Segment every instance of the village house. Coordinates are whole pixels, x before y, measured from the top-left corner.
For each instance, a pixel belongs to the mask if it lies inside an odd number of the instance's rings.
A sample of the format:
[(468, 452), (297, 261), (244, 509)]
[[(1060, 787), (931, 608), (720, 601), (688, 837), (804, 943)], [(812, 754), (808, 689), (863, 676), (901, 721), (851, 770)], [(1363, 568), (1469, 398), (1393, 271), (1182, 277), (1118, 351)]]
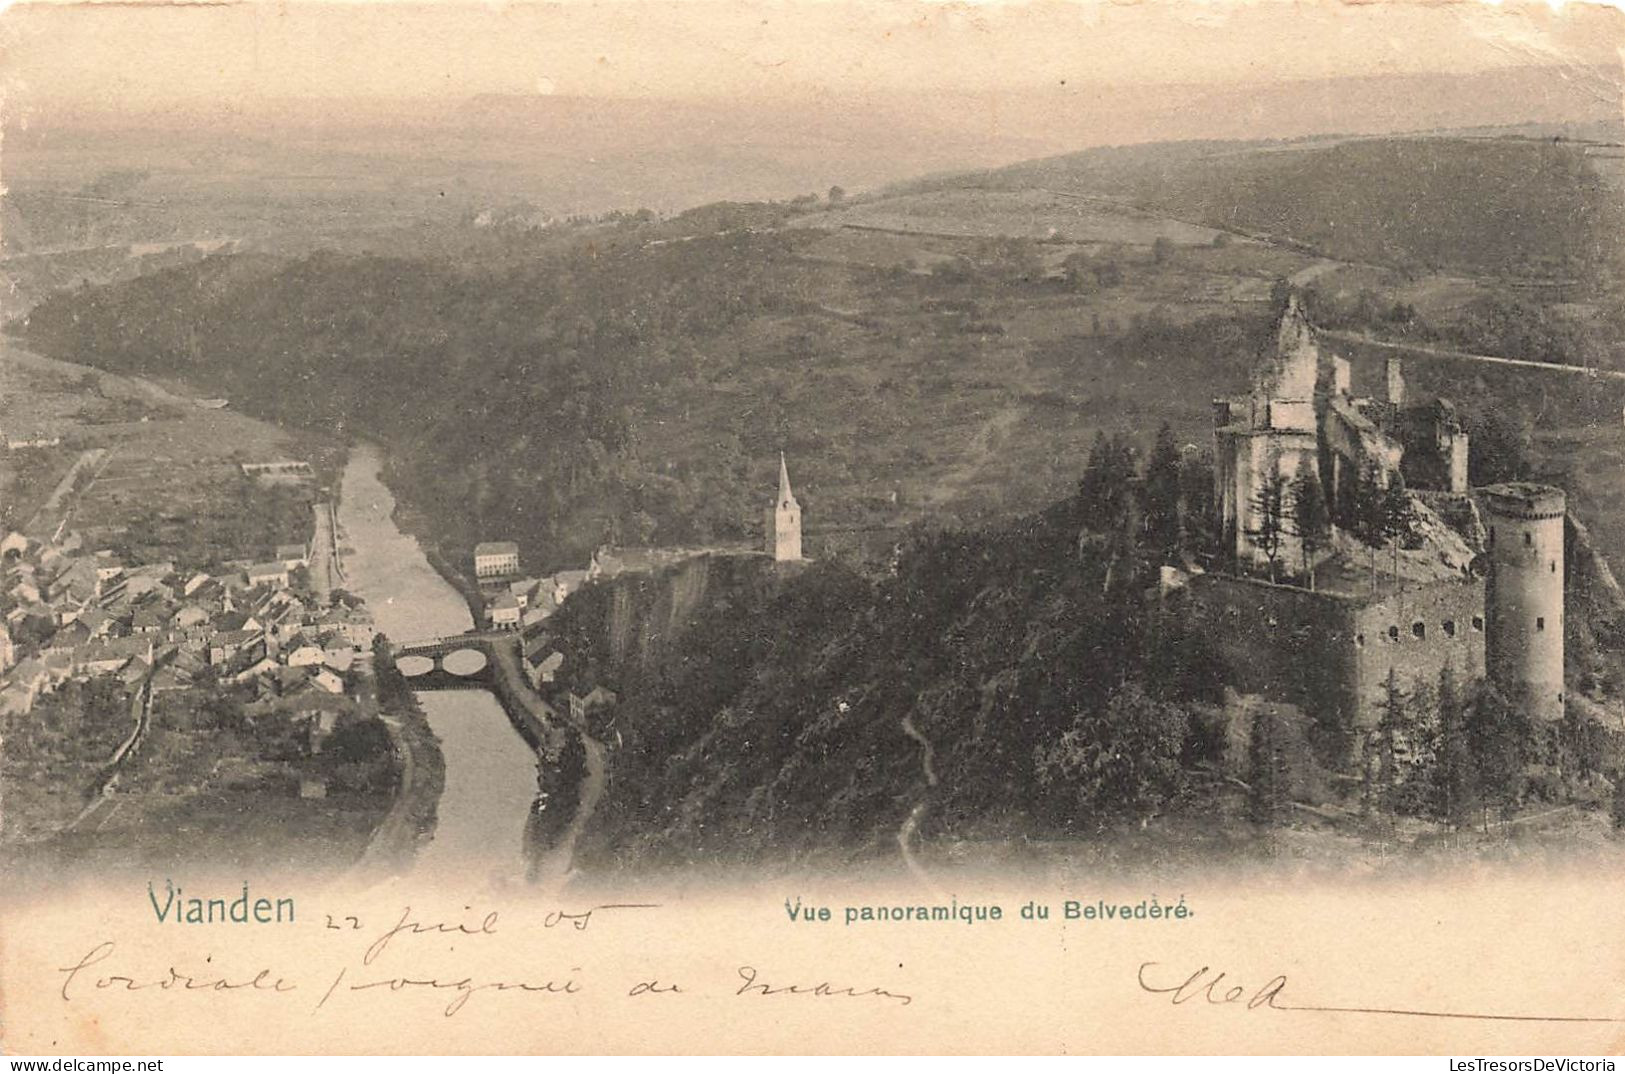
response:
[(303, 543), (296, 544), (281, 544), (275, 547), (274, 559), (283, 563), (286, 568), (291, 571), (300, 567), (309, 567), (309, 554), (308, 547)]
[(325, 665), (326, 655), (321, 648), (310, 644), (302, 644), (286, 653), (285, 663), (291, 667), (307, 667)]
[(520, 624), (520, 606), (511, 594), (504, 592), (496, 597), (489, 607), (488, 614), (491, 625), (498, 629), (517, 629)]
[(591, 713), (614, 704), (618, 698), (615, 693), (600, 685), (596, 685), (585, 694), (579, 695), (573, 690), (569, 692), (568, 699), (572, 719), (578, 722), (584, 721)]
[(289, 583), (289, 569), (284, 563), (276, 561), (252, 564), (245, 568), (244, 575), (249, 587), (272, 586), (285, 589)]
[(339, 695), (344, 692), (344, 681), (331, 671), (324, 668), (315, 674), (311, 681), (314, 685), (330, 694)]

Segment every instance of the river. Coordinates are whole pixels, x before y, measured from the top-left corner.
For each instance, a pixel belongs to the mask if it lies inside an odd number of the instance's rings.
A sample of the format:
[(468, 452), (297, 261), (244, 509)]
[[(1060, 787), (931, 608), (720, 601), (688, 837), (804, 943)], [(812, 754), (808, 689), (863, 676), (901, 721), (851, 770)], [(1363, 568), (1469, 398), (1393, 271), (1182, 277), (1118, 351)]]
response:
[[(433, 840), (419, 853), (414, 870), (503, 884), (521, 882), (525, 875), (525, 826), (538, 789), (536, 756), (515, 731), (495, 697), (485, 690), (424, 691), (417, 695), (444, 754), (445, 778)], [(380, 631), (397, 640), (461, 633), (473, 625), (464, 598), (435, 571), (415, 539), (402, 533), (393, 522), (395, 499), (380, 478), (381, 454), (375, 446), (360, 443), (351, 453), (343, 477), (338, 518), (346, 553), (343, 564), (348, 589), (366, 602)]]

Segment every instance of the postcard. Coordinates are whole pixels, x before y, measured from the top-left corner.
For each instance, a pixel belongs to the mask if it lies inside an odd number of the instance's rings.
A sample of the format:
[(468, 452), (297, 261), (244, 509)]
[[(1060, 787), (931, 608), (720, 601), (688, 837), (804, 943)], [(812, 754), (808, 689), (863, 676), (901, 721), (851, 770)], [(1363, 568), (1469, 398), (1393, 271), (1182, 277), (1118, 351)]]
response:
[(1611, 1055), (1625, 1040), (1625, 69), (1625, 14), (1601, 4), (797, 0), (250, 3), (13, 3), (0, 18), (0, 1048), (10, 1055), (829, 1053)]

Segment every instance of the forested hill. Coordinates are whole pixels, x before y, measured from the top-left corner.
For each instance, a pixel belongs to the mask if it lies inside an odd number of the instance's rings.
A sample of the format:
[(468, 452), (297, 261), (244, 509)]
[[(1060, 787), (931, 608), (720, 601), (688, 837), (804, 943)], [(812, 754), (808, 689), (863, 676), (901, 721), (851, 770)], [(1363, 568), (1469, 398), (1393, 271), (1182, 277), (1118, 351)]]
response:
[[(33, 311), (23, 329), (30, 344), (46, 352), (116, 370), (180, 377), (260, 415), (295, 425), (317, 425), (386, 441), (413, 503), (450, 522), (452, 539), (479, 539), (473, 526), (557, 547), (561, 566), (631, 519), (651, 529), (657, 516), (672, 541), (739, 535), (744, 505), (683, 483), (686, 476), (638, 453), (647, 411), (665, 396), (694, 392), (732, 371), (732, 355), (712, 359), (703, 346), (734, 322), (793, 311), (798, 283), (785, 240), (771, 235), (730, 234), (666, 245), (595, 243), (490, 267), (447, 258), (397, 259), (321, 254), (295, 261), (226, 257), (116, 285), (57, 296)], [(765, 461), (771, 424), (747, 419), (715, 431), (717, 473), (745, 463), (737, 432), (747, 432)]]
[(226, 255), (118, 284), (59, 293), (10, 328), (43, 353), (118, 371), (177, 376), (270, 420), (342, 430), (388, 444), (399, 491), (452, 553), (500, 536), (520, 540), (531, 568), (578, 566), (600, 542), (686, 544), (757, 540), (761, 509), (775, 491), (778, 452), (787, 451), (815, 550), (829, 548), (823, 531), (876, 532), (920, 522), (1031, 510), (1073, 485), (1095, 430), (1130, 419), (1149, 429), (1165, 418), (1199, 436), (1213, 383), (1239, 383), (1264, 316), (1255, 312), (1188, 329), (1169, 318), (1102, 323), (1062, 279), (1036, 272), (1030, 255), (978, 243), (952, 273), (905, 272), (816, 256), (823, 230), (771, 230), (766, 208), (715, 207), (668, 222), (627, 221), (569, 242), (517, 239), (490, 262), (465, 256), (409, 259), (323, 254), (292, 261)]
[[(583, 588), (544, 627), (568, 656), (562, 675), (572, 688), (612, 684), (621, 700), (590, 718), (613, 751), (609, 791), (596, 813), (584, 852), (599, 863), (731, 859), (835, 850), (891, 856), (906, 820), (926, 838), (1007, 838), (1074, 831), (1086, 835), (1172, 813), (1207, 813), (1211, 821), (1237, 802), (1203, 766), (1218, 763), (1226, 747), (1216, 711), (1203, 703), (1218, 696), (1217, 666), (1177, 610), (1165, 615), (1155, 604), (1153, 562), (1122, 542), (1116, 527), (1129, 518), (1128, 457), (1118, 444), (1103, 444), (1080, 491), (1045, 511), (982, 529), (923, 534), (902, 549), (892, 572), (872, 580), (834, 561), (787, 568), (761, 558), (719, 559), (705, 580), (625, 577)], [(660, 639), (653, 648), (614, 645), (629, 623)], [(1171, 445), (1160, 455), (1167, 477), (1175, 473)]]
[[(1324, 321), (1518, 356), (1611, 364), (1625, 308), (1607, 294), (1599, 247), (1625, 233), (1594, 167), (1575, 145), (1440, 138), (1265, 146), (1206, 143), (1091, 152), (887, 194), (806, 196), (782, 203), (718, 203), (662, 220), (643, 212), (534, 228), (521, 221), (416, 233), (371, 254), (223, 255), (116, 284), (60, 291), (7, 328), (49, 356), (127, 372), (180, 377), (258, 416), (343, 430), (386, 443), (401, 495), (456, 563), (478, 540), (517, 539), (532, 570), (578, 566), (599, 543), (702, 545), (756, 540), (781, 450), (788, 452), (814, 555), (890, 543), (912, 524), (1011, 518), (1057, 500), (1073, 487), (1095, 432), (1135, 428), (1141, 440), (1166, 421), (1183, 444), (1210, 437), (1209, 399), (1242, 386), (1280, 278), (1312, 277)], [(1324, 255), (1497, 266), (1483, 277), (1329, 264)], [(1471, 419), (1489, 394), (1465, 383), (1448, 387)], [(1532, 294), (1532, 278), (1572, 272), (1581, 282)]]

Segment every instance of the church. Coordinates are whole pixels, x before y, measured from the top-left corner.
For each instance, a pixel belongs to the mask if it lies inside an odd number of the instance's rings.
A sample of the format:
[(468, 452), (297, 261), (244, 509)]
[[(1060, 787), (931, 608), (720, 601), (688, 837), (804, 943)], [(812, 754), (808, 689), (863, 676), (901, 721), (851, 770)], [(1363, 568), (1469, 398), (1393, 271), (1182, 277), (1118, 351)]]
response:
[(779, 474), (779, 488), (776, 501), (764, 511), (765, 552), (777, 562), (796, 562), (802, 559), (801, 509), (792, 491), (785, 458), (781, 451)]

